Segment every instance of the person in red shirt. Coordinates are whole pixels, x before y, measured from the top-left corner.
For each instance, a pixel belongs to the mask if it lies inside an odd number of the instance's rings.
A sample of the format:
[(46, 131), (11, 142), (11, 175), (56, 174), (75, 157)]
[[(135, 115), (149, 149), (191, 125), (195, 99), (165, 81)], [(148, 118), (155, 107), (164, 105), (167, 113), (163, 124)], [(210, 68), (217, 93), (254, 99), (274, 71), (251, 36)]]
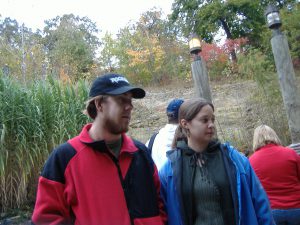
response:
[(269, 198), (271, 205), (273, 216), (277, 225), (285, 224), (286, 225), (300, 225), (300, 157), (293, 149), (282, 146), (281, 142), (276, 133), (273, 129), (266, 125), (262, 125), (255, 128), (253, 139), (253, 148), (254, 154), (249, 158), (250, 162), (261, 182)]
[(131, 112), (133, 108), (132, 98), (142, 99), (145, 95), (144, 89), (131, 86), (127, 79), (119, 74), (106, 74), (95, 79), (91, 87), (85, 113), (94, 121), (84, 126), (80, 134), (53, 150), (46, 163), (39, 179), (36, 202), (32, 217), (33, 224), (50, 224), (117, 225), (163, 225), (166, 221), (166, 216), (160, 196), (160, 183), (157, 169), (145, 145), (133, 139), (126, 135), (131, 117)]

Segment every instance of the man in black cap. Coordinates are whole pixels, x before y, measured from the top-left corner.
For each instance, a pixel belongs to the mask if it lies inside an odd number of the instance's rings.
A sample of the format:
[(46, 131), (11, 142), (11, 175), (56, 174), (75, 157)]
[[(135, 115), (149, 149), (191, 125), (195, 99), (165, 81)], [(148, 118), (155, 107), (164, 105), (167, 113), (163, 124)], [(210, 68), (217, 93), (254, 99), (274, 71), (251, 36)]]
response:
[(40, 176), (35, 207), (32, 218), (33, 224), (73, 224), (130, 225), (137, 224), (160, 225), (165, 223), (166, 217), (159, 194), (160, 190), (160, 184), (156, 168), (150, 156), (146, 153), (147, 149), (143, 144), (128, 137), (125, 133), (128, 129), (133, 107), (131, 98), (142, 98), (146, 95), (143, 89), (131, 86), (127, 79), (123, 76), (118, 74), (107, 74), (97, 78), (93, 83), (89, 94), (90, 98), (87, 103), (86, 112), (94, 121), (90, 124), (85, 125), (80, 134), (61, 145), (52, 152), (46, 163)]

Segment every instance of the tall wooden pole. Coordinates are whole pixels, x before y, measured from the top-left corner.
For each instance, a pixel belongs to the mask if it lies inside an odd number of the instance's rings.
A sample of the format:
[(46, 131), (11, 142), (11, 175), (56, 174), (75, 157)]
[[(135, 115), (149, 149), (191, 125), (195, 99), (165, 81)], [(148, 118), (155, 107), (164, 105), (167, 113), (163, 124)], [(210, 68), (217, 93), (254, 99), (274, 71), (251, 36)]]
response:
[(273, 30), (273, 36), (271, 40), (272, 49), (275, 61), (277, 72), (284, 104), (288, 120), (288, 123), (292, 141), (293, 144), (300, 143), (300, 96), (298, 90), (297, 90), (295, 74), (292, 63), (291, 57), (289, 52), (289, 48), (287, 40), (284, 34), (280, 32), (279, 28)]
[(205, 99), (210, 102), (212, 102), (211, 92), (210, 88), (208, 75), (205, 63), (202, 59), (199, 53), (194, 53), (196, 54), (192, 54), (193, 60), (191, 64), (192, 72), (192, 74), (195, 86), (195, 90), (197, 97), (200, 97)]

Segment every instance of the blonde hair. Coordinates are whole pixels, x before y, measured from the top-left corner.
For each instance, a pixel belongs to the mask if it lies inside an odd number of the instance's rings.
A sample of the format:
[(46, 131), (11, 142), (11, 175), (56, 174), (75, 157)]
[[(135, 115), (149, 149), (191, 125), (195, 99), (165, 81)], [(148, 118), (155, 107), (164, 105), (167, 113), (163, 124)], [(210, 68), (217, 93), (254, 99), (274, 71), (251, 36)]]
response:
[(253, 141), (253, 151), (255, 151), (261, 147), (267, 144), (273, 143), (274, 144), (281, 145), (281, 142), (275, 131), (270, 127), (266, 125), (260, 125), (254, 130)]

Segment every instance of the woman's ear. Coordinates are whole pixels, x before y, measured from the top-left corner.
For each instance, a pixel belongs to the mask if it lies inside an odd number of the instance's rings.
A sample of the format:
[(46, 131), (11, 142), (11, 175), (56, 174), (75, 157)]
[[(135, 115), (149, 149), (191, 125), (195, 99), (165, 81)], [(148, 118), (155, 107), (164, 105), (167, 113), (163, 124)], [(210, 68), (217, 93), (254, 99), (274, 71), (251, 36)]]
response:
[(185, 129), (188, 129), (188, 121), (184, 120), (186, 119), (181, 119), (180, 122), (180, 126)]

